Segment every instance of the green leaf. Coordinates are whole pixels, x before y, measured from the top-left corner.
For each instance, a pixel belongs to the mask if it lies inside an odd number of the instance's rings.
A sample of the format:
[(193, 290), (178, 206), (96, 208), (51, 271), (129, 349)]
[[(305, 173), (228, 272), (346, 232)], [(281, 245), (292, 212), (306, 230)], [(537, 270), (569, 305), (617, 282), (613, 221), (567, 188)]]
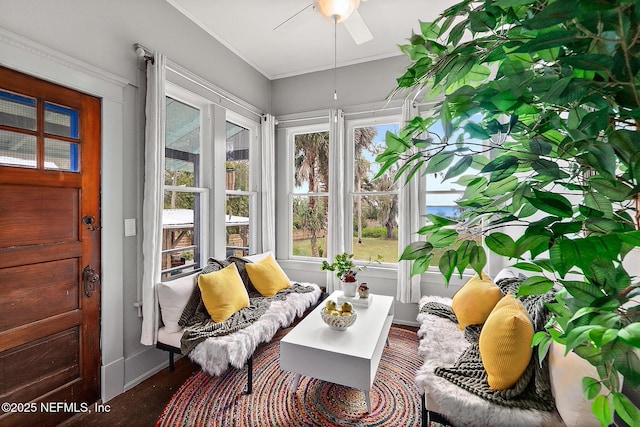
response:
[(480, 173), (494, 172), (498, 172), (507, 170), (511, 170), (516, 171), (518, 163), (518, 158), (514, 156), (510, 155), (503, 155), (505, 156), (500, 156), (491, 161), (481, 169)]
[(485, 243), (490, 250), (495, 253), (506, 257), (510, 258), (515, 256), (516, 249), (516, 245), (512, 238), (504, 233), (498, 232), (494, 232), (485, 236)]
[(602, 426), (608, 426), (611, 422), (611, 410), (608, 399), (605, 395), (598, 395), (593, 399), (592, 406), (592, 411), (596, 418), (598, 419)]
[(585, 204), (588, 207), (603, 213), (605, 217), (611, 217), (613, 214), (613, 207), (610, 199), (606, 196), (600, 193), (595, 193), (587, 193), (584, 198)]
[(441, 152), (436, 154), (428, 161), (424, 171), (425, 174), (434, 173), (439, 172), (445, 169), (452, 163), (454, 156), (454, 152)]
[(434, 254), (430, 253), (428, 255), (417, 258), (411, 265), (411, 276), (423, 274), (429, 268), (430, 262)]
[(475, 241), (471, 240), (464, 240), (460, 245), (457, 250), (457, 258), (456, 267), (461, 277), (466, 268), (470, 261), (471, 251), (473, 247), (477, 245)]
[(496, 182), (491, 182), (483, 193), (487, 196), (493, 197), (506, 194), (516, 189), (519, 183), (518, 179), (514, 175), (507, 178)]
[(471, 165), (473, 160), (473, 156), (465, 156), (455, 164), (448, 169), (443, 179), (444, 182), (449, 179), (459, 175), (465, 172)]
[(529, 197), (525, 196), (528, 201), (537, 208), (550, 214), (564, 218), (568, 218), (572, 216), (573, 212), (572, 204), (562, 195), (554, 193), (541, 191), (534, 189), (533, 190), (534, 195)]
[(543, 8), (537, 13), (532, 16), (531, 19), (525, 20), (523, 24), (526, 29), (537, 29), (548, 28), (553, 26), (570, 20), (574, 17), (578, 6), (576, 0), (563, 0), (548, 4), (547, 7)]
[(612, 401), (613, 407), (616, 412), (625, 423), (630, 426), (635, 426), (640, 425), (640, 412), (636, 406), (624, 395), (618, 392), (612, 392)]
[(618, 236), (620, 240), (633, 246), (640, 246), (640, 231), (630, 231), (632, 232), (619, 233)]
[(537, 295), (543, 294), (547, 292), (552, 288), (554, 283), (549, 279), (543, 276), (532, 276), (524, 280), (520, 285), (517, 292), (518, 297), (522, 296)]
[(457, 260), (457, 254), (455, 250), (446, 250), (442, 255), (439, 261), (439, 270), (443, 275), (446, 283), (448, 283), (451, 277), (456, 266)]
[(586, 303), (587, 304), (591, 304), (594, 300), (603, 296), (603, 294), (600, 288), (588, 282), (578, 281), (560, 281), (563, 285), (571, 295), (577, 299)]
[(455, 242), (458, 237), (458, 233), (456, 230), (445, 228), (446, 229), (441, 229), (435, 232), (427, 238), (427, 241), (432, 244), (434, 248), (442, 248), (450, 245)]
[(564, 30), (557, 30), (547, 33), (538, 35), (522, 45), (514, 52), (519, 53), (534, 53), (543, 50), (556, 47), (561, 47), (574, 39), (575, 35), (574, 31)]
[(432, 214), (427, 214), (426, 217), (435, 225), (440, 227), (447, 226), (456, 225), (458, 221), (443, 216)]
[(401, 153), (404, 152), (410, 148), (410, 145), (404, 140), (395, 134), (389, 131), (387, 131), (385, 135), (385, 142), (388, 149), (392, 151)]
[(568, 352), (587, 341), (589, 333), (595, 329), (599, 328), (604, 330), (604, 328), (599, 327), (591, 325), (587, 325), (585, 326), (579, 326), (572, 329), (567, 332), (566, 337), (566, 352)]
[(590, 400), (599, 394), (601, 389), (601, 385), (600, 381), (590, 377), (583, 377), (581, 380), (582, 390), (583, 396), (585, 400)]
[(540, 331), (535, 333), (532, 339), (532, 346), (537, 345), (538, 349), (537, 350), (538, 359), (541, 366), (546, 357), (549, 348), (552, 343), (551, 337), (544, 332)]
[(588, 182), (595, 190), (602, 194), (607, 196), (610, 199), (614, 201), (622, 201), (627, 199), (633, 190), (630, 187), (619, 181), (614, 178), (610, 178), (600, 175), (594, 175), (588, 178)]
[(618, 335), (623, 341), (631, 346), (636, 348), (640, 348), (640, 323), (632, 323), (627, 326), (619, 331)]
[(526, 271), (537, 272), (542, 272), (543, 270), (541, 267), (533, 263), (525, 262), (519, 262), (517, 263), (512, 265), (511, 267), (522, 270)]
[(416, 241), (418, 242), (413, 242), (408, 246), (404, 250), (401, 256), (400, 255), (400, 260), (415, 260), (421, 257), (427, 256), (433, 249), (433, 245), (430, 243), (422, 241)]
[(640, 384), (640, 359), (634, 351), (626, 351), (626, 352), (617, 356), (614, 361), (614, 365), (615, 369), (624, 376), (624, 381), (632, 387), (638, 387)]
[(482, 274), (482, 271), (487, 261), (486, 254), (482, 246), (476, 245), (471, 248), (470, 258), (469, 259), (469, 263), (476, 273), (480, 275)]
[(601, 54), (584, 54), (586, 55), (574, 56), (566, 56), (561, 59), (561, 63), (566, 64), (579, 69), (586, 70), (607, 71), (613, 67), (613, 59), (607, 55)]

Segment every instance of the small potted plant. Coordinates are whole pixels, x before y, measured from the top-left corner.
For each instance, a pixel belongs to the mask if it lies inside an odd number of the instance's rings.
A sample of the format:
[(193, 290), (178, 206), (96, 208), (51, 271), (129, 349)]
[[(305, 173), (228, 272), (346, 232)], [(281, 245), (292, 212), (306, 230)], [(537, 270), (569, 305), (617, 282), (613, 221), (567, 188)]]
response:
[(322, 262), (321, 269), (335, 272), (337, 277), (342, 281), (342, 289), (346, 297), (355, 297), (358, 286), (358, 282), (356, 276), (358, 272), (364, 270), (373, 262), (380, 262), (381, 257), (380, 254), (376, 260), (371, 260), (365, 265), (356, 265), (353, 260), (354, 254), (349, 254), (345, 252), (334, 256), (334, 262), (330, 264), (326, 260)]

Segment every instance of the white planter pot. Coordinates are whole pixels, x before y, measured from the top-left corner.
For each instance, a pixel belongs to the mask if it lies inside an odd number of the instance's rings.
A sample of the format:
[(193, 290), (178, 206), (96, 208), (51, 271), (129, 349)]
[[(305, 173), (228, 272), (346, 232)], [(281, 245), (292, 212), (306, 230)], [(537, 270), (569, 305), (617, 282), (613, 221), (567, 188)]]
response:
[(359, 282), (357, 281), (351, 282), (347, 282), (341, 281), (342, 290), (345, 297), (355, 297), (356, 295), (357, 290)]

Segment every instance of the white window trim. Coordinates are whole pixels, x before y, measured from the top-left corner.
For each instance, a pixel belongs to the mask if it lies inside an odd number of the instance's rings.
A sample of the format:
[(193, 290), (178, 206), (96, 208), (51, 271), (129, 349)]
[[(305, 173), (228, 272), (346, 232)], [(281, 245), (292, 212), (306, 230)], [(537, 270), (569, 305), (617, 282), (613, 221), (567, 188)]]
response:
[(167, 190), (173, 190), (181, 192), (192, 192), (201, 194), (200, 211), (200, 241), (196, 243), (199, 247), (200, 251), (200, 267), (204, 266), (209, 256), (209, 241), (210, 231), (209, 222), (205, 219), (210, 217), (209, 212), (209, 197), (212, 186), (211, 175), (205, 172), (204, 166), (210, 162), (212, 152), (208, 147), (208, 143), (211, 139), (211, 131), (208, 118), (207, 107), (210, 102), (206, 99), (181, 87), (174, 83), (166, 81), (166, 97), (169, 97), (198, 109), (200, 113), (200, 148), (199, 165), (201, 173), (199, 187), (181, 187), (167, 186), (163, 184), (163, 189), (162, 193)]

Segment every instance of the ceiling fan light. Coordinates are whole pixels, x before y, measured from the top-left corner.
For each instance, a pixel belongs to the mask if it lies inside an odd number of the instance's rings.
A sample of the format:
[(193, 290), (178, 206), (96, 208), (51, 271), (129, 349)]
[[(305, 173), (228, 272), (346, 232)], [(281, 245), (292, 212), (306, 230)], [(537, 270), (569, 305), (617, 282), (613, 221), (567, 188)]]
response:
[(345, 20), (359, 7), (360, 0), (314, 0), (315, 5), (322, 15), (328, 18), (335, 19), (337, 23)]

